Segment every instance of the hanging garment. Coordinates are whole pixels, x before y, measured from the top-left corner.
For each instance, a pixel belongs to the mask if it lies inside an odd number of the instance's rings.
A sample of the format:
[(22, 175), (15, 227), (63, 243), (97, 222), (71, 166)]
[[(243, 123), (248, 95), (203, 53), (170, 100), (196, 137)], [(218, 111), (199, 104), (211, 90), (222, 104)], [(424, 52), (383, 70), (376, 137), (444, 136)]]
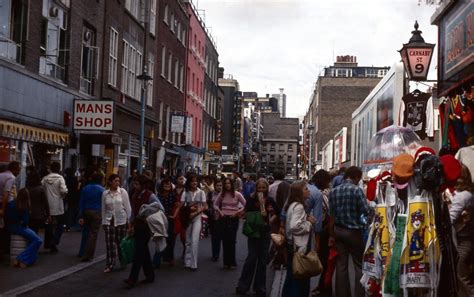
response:
[(452, 97), (450, 101), (452, 113), (449, 115), (450, 119), (453, 123), (456, 139), (459, 145), (459, 147), (463, 147), (466, 146), (467, 135), (464, 129), (464, 124), (462, 118), (463, 113), (463, 109), (461, 100), (461, 96), (457, 95), (458, 96)]
[(404, 237), (407, 219), (407, 214), (398, 214), (397, 219), (397, 223), (396, 236), (389, 265), (388, 264), (384, 285), (384, 294), (390, 294), (394, 297), (397, 297), (402, 295), (400, 288), (399, 278), (400, 272), (400, 260)]
[(414, 92), (404, 95), (401, 100), (400, 121), (401, 125), (414, 131), (421, 139), (425, 139), (426, 137), (433, 138), (434, 136), (434, 124), (433, 117), (434, 119), (433, 104), (431, 94), (425, 93), (415, 90)]
[(408, 215), (400, 263), (400, 286), (404, 291), (404, 295), (407, 295), (408, 289), (415, 288), (421, 288), (432, 289), (432, 274), (434, 267), (432, 267), (432, 259), (433, 255), (432, 250), (434, 240), (432, 227), (430, 225), (431, 220), (430, 217), (431, 212), (428, 197), (416, 196), (408, 200)]
[(453, 123), (451, 119), (450, 120), (450, 115), (452, 111), (451, 104), (447, 101), (443, 101), (439, 107), (439, 111), (441, 124), (442, 130), (441, 128), (442, 136), (442, 148), (449, 148), (456, 151), (459, 147)]

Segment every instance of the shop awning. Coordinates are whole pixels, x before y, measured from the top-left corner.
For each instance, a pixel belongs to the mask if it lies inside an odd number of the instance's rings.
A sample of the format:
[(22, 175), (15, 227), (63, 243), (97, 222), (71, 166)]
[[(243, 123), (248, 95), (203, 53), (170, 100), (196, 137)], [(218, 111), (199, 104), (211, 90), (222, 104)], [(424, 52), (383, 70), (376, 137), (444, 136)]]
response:
[(11, 122), (4, 120), (0, 120), (0, 136), (2, 137), (15, 139), (25, 141), (32, 142), (41, 143), (59, 146), (65, 146), (69, 144), (69, 134), (32, 126), (28, 125)]
[(166, 153), (179, 156), (180, 154), (180, 153), (176, 151), (171, 149), (165, 148)]

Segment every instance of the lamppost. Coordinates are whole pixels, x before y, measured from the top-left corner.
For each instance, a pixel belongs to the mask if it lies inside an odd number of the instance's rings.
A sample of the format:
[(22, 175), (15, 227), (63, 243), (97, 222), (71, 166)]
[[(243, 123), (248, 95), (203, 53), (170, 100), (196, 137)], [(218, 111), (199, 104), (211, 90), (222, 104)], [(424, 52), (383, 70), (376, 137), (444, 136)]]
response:
[(403, 63), (406, 71), (408, 75), (408, 80), (421, 81), (426, 81), (431, 60), (435, 44), (426, 43), (421, 35), (422, 31), (418, 30), (419, 26), (417, 20), (414, 26), (415, 30), (411, 32), (412, 36), (407, 44), (403, 44), (402, 48), (399, 52), (402, 58)]
[(152, 77), (147, 74), (147, 67), (145, 64), (143, 67), (143, 71), (141, 75), (137, 76), (137, 79), (141, 80), (143, 84), (141, 92), (141, 116), (140, 121), (141, 119), (140, 126), (140, 143), (139, 158), (138, 173), (142, 175), (143, 169), (144, 150), (145, 118), (146, 99), (147, 95), (147, 85), (149, 80), (152, 80)]
[(308, 179), (311, 179), (312, 171), (312, 131), (313, 131), (315, 127), (312, 125), (308, 125), (307, 129), (309, 132), (309, 149), (308, 166)]

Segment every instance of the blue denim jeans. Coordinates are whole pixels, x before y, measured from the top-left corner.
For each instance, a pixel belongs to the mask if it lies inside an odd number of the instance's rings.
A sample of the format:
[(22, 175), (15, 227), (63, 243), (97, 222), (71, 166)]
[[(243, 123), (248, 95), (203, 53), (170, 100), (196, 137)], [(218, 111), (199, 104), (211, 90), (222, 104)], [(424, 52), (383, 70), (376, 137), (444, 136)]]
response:
[(38, 252), (43, 242), (41, 239), (34, 231), (27, 227), (23, 227), (18, 225), (9, 225), (8, 227), (9, 233), (19, 235), (28, 240), (28, 245), (25, 250), (16, 257), (18, 261), (28, 266), (32, 265), (36, 261), (38, 257)]

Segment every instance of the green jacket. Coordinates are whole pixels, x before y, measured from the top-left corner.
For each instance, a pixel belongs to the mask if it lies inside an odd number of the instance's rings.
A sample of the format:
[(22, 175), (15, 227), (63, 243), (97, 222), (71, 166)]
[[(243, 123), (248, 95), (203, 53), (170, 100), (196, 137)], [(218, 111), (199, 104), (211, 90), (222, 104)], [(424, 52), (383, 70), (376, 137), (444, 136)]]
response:
[(250, 238), (260, 238), (261, 236), (262, 230), (265, 224), (264, 219), (260, 212), (261, 211), (248, 211), (250, 212), (246, 212), (246, 216), (242, 231), (244, 235), (245, 235)]

